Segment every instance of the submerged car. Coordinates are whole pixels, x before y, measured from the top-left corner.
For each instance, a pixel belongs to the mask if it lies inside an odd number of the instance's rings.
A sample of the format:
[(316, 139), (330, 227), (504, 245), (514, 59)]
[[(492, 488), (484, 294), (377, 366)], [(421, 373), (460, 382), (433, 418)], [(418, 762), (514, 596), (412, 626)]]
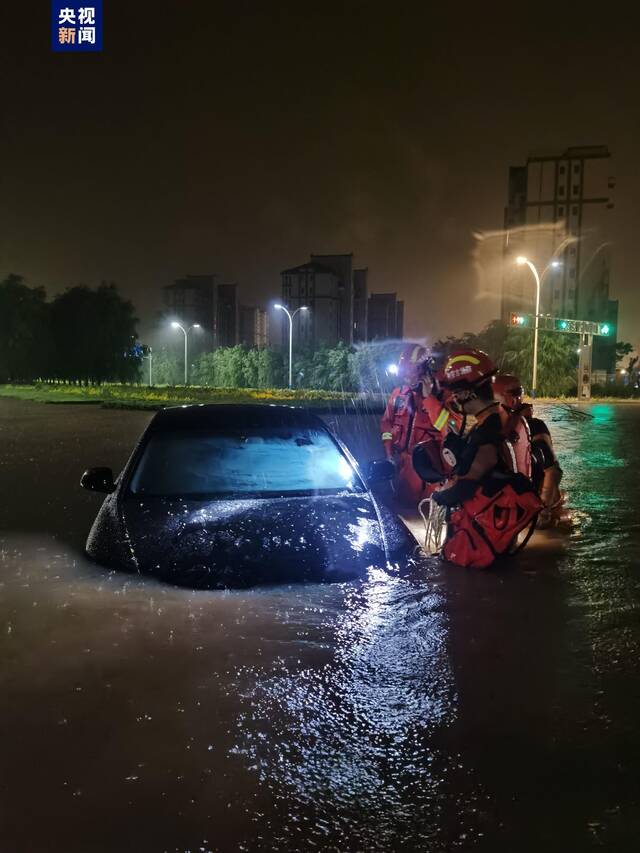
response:
[(346, 580), (365, 574), (372, 566), (385, 568), (410, 554), (415, 544), (400, 522), (371, 491), (392, 476), (391, 462), (372, 462), (366, 482), (351, 454), (316, 415), (306, 410), (283, 406), (253, 405), (196, 405), (164, 409), (154, 416), (117, 481), (109, 468), (91, 468), (82, 475), (82, 487), (107, 494), (85, 543), (88, 556), (106, 566), (155, 576), (169, 582), (199, 588), (240, 587), (263, 583)]

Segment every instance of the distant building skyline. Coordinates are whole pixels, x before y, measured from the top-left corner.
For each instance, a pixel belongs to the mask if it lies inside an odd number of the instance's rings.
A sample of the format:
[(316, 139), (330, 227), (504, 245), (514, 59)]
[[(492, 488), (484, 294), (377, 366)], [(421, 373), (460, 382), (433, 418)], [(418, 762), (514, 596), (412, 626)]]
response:
[(198, 324), (204, 331), (210, 334), (214, 348), (220, 346), (235, 346), (239, 341), (241, 308), (239, 300), (237, 283), (218, 283), (216, 274), (189, 274), (163, 287), (163, 300), (165, 312), (174, 318), (188, 325)]
[[(532, 313), (535, 308), (535, 286), (528, 268), (514, 265), (517, 255), (527, 256), (535, 265), (541, 277), (541, 313), (559, 317), (611, 322), (617, 333), (618, 305), (609, 297), (612, 271), (613, 193), (615, 186), (611, 153), (606, 145), (571, 146), (560, 153), (530, 154), (524, 166), (513, 166), (509, 168), (508, 199), (504, 216), (505, 235), (501, 319), (507, 323), (511, 313)], [(596, 359), (602, 366), (610, 361), (616, 346), (613, 342), (598, 342), (595, 349)], [(552, 258), (558, 262), (557, 266), (549, 267)]]
[(200, 275), (188, 275), (163, 287), (163, 302), (165, 310), (187, 325), (198, 324), (203, 328), (213, 333), (215, 326), (216, 284), (214, 274)]
[(397, 300), (397, 293), (379, 293), (370, 295), (368, 302), (368, 340), (381, 339), (402, 339), (404, 330), (404, 302)]
[(508, 201), (505, 210), (505, 261), (502, 296), (501, 317), (507, 323), (510, 312), (529, 312), (532, 305), (530, 271), (513, 265), (516, 255), (524, 255), (534, 262), (541, 274), (553, 257), (560, 262), (558, 267), (547, 269), (541, 292), (541, 311), (557, 316), (593, 320), (603, 319), (607, 309), (612, 261), (611, 243), (614, 178), (612, 174), (611, 154), (606, 146), (569, 147), (559, 154), (531, 154), (524, 166), (513, 166), (509, 168)]
[(252, 347), (264, 347), (269, 345), (269, 317), (267, 311), (257, 306), (240, 305), (239, 334), (239, 343), (245, 346)]
[[(341, 338), (344, 289), (341, 285), (341, 278), (328, 266), (313, 261), (283, 270), (281, 276), (282, 302), (292, 313), (305, 306), (310, 310), (306, 312), (299, 311), (294, 319), (296, 342), (302, 346), (314, 348), (322, 344), (335, 345)], [(282, 322), (282, 340), (284, 344), (289, 332), (287, 322)]]
[[(338, 255), (321, 255), (311, 254), (309, 262), (282, 271), (282, 301), (293, 312), (305, 305), (309, 310), (297, 314), (294, 321), (296, 340), (303, 345), (314, 348), (322, 344), (333, 346), (341, 341), (349, 345), (374, 339), (403, 338), (404, 303), (397, 300), (397, 293), (368, 294), (368, 267), (353, 268), (353, 253)], [(283, 340), (289, 331), (283, 326)]]

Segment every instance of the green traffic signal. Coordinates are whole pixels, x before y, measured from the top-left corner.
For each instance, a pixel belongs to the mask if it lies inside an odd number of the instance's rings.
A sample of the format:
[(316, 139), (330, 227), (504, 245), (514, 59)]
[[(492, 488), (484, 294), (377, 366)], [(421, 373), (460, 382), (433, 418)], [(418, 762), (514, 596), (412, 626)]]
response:
[(609, 325), (605, 323), (600, 327), (601, 334), (606, 336), (610, 334), (611, 329)]

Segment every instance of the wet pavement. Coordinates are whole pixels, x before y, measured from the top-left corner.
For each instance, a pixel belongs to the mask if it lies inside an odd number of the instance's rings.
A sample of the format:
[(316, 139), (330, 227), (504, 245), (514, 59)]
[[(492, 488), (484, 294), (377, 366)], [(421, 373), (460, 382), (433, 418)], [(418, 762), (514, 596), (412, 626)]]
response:
[[(0, 852), (5, 853), (205, 851), (532, 851), (637, 850), (640, 836), (640, 579), (638, 501), (640, 406), (592, 405), (584, 418), (557, 407), (538, 407), (554, 432), (575, 519), (573, 534), (540, 534), (526, 551), (499, 571), (472, 572), (428, 560), (406, 578), (375, 572), (366, 581), (228, 592), (193, 592), (103, 570), (84, 559), (81, 548), (101, 498), (78, 489), (81, 471), (91, 465), (122, 466), (150, 415), (84, 406), (59, 406), (0, 400), (0, 630), (3, 662), (0, 689)], [(361, 458), (376, 451), (374, 423), (349, 418), (332, 421)]]

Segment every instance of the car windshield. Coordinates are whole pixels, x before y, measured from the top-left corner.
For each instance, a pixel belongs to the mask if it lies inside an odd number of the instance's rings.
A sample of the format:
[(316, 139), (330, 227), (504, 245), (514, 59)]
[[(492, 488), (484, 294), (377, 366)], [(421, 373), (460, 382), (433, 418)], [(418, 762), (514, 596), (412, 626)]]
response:
[(259, 427), (232, 434), (207, 430), (181, 430), (152, 433), (130, 482), (130, 492), (136, 495), (198, 498), (216, 496), (267, 496), (301, 494), (328, 494), (344, 491), (360, 492), (364, 490), (362, 483), (329, 434), (321, 429), (289, 427)]

